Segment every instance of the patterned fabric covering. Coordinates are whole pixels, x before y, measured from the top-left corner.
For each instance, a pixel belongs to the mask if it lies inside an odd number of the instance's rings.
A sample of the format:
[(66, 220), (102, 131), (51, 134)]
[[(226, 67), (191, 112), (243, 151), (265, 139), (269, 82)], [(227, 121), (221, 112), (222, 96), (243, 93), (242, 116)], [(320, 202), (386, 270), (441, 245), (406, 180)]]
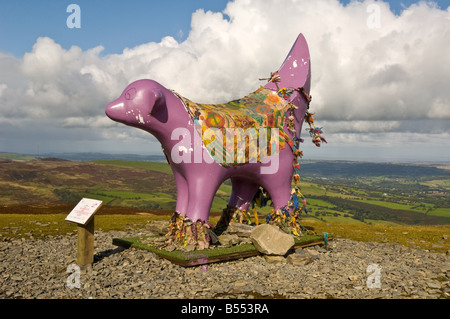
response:
[(286, 118), (286, 111), (290, 109), (291, 105), (274, 91), (260, 87), (259, 89), (243, 98), (223, 104), (198, 104), (178, 95), (194, 121), (197, 132), (202, 136), (203, 142), (215, 161), (223, 165), (256, 162), (260, 161), (260, 154), (267, 155), (277, 155), (289, 140), (289, 136), (283, 131)]

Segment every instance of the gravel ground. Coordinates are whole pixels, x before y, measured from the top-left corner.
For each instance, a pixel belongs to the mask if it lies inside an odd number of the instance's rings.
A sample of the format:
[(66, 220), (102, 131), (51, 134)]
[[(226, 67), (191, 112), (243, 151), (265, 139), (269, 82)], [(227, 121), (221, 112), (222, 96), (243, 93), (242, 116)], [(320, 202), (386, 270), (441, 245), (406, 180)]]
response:
[(262, 256), (187, 268), (176, 265), (149, 252), (136, 249), (122, 249), (112, 244), (112, 238), (143, 235), (142, 230), (95, 232), (95, 261), (93, 265), (81, 270), (79, 280), (67, 280), (77, 275), (69, 270), (76, 260), (76, 235), (58, 236), (40, 240), (2, 238), (0, 242), (0, 299), (174, 299), (209, 299), (228, 298), (251, 299), (309, 299), (313, 298), (360, 299), (401, 299), (450, 299), (450, 256), (442, 253), (432, 253), (424, 250), (407, 248), (399, 245), (355, 241), (347, 239), (336, 239), (328, 243), (327, 247), (317, 246), (297, 251), (298, 254), (308, 254), (312, 260), (306, 265), (289, 264), (286, 259), (270, 260)]

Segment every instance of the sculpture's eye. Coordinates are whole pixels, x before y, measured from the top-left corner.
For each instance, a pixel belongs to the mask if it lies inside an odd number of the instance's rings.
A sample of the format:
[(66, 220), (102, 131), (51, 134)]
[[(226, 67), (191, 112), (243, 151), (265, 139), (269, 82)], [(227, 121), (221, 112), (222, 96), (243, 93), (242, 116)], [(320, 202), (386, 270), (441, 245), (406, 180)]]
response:
[(126, 91), (125, 96), (126, 100), (133, 100), (136, 94), (136, 89), (134, 88), (130, 88), (130, 89)]

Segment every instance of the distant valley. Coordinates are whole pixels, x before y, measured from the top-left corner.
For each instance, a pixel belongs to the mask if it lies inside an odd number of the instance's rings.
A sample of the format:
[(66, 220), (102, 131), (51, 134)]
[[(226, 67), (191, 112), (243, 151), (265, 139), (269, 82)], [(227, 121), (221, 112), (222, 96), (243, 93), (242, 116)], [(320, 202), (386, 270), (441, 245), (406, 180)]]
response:
[[(335, 161), (303, 161), (301, 165), (302, 191), (308, 201), (309, 215), (304, 217), (330, 222), (377, 224), (433, 225), (450, 224), (450, 166), (425, 164), (402, 164)], [(171, 170), (164, 157), (120, 156), (91, 153), (77, 156), (68, 154), (65, 159), (51, 157), (45, 158), (0, 152), (0, 213), (17, 212), (17, 207), (38, 206), (47, 207), (77, 203), (83, 196), (104, 201), (105, 205), (111, 207), (127, 207), (132, 211), (143, 209), (174, 211), (176, 202), (176, 189)], [(217, 193), (211, 211), (219, 212), (226, 207), (231, 189), (229, 180), (222, 185)], [(266, 207), (260, 210), (262, 215), (272, 208)]]

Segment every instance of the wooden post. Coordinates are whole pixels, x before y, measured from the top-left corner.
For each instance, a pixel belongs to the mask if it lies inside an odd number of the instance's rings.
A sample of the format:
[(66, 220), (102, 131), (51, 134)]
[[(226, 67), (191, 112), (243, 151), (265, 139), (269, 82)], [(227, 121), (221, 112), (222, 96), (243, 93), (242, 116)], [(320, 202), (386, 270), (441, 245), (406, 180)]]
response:
[(77, 263), (79, 267), (93, 264), (94, 260), (94, 215), (102, 206), (103, 202), (98, 200), (93, 199), (83, 198), (70, 213), (66, 218), (66, 220), (77, 224), (78, 239), (77, 240)]
[(94, 218), (93, 216), (86, 225), (78, 224), (77, 256), (77, 263), (80, 267), (92, 264), (94, 261)]

